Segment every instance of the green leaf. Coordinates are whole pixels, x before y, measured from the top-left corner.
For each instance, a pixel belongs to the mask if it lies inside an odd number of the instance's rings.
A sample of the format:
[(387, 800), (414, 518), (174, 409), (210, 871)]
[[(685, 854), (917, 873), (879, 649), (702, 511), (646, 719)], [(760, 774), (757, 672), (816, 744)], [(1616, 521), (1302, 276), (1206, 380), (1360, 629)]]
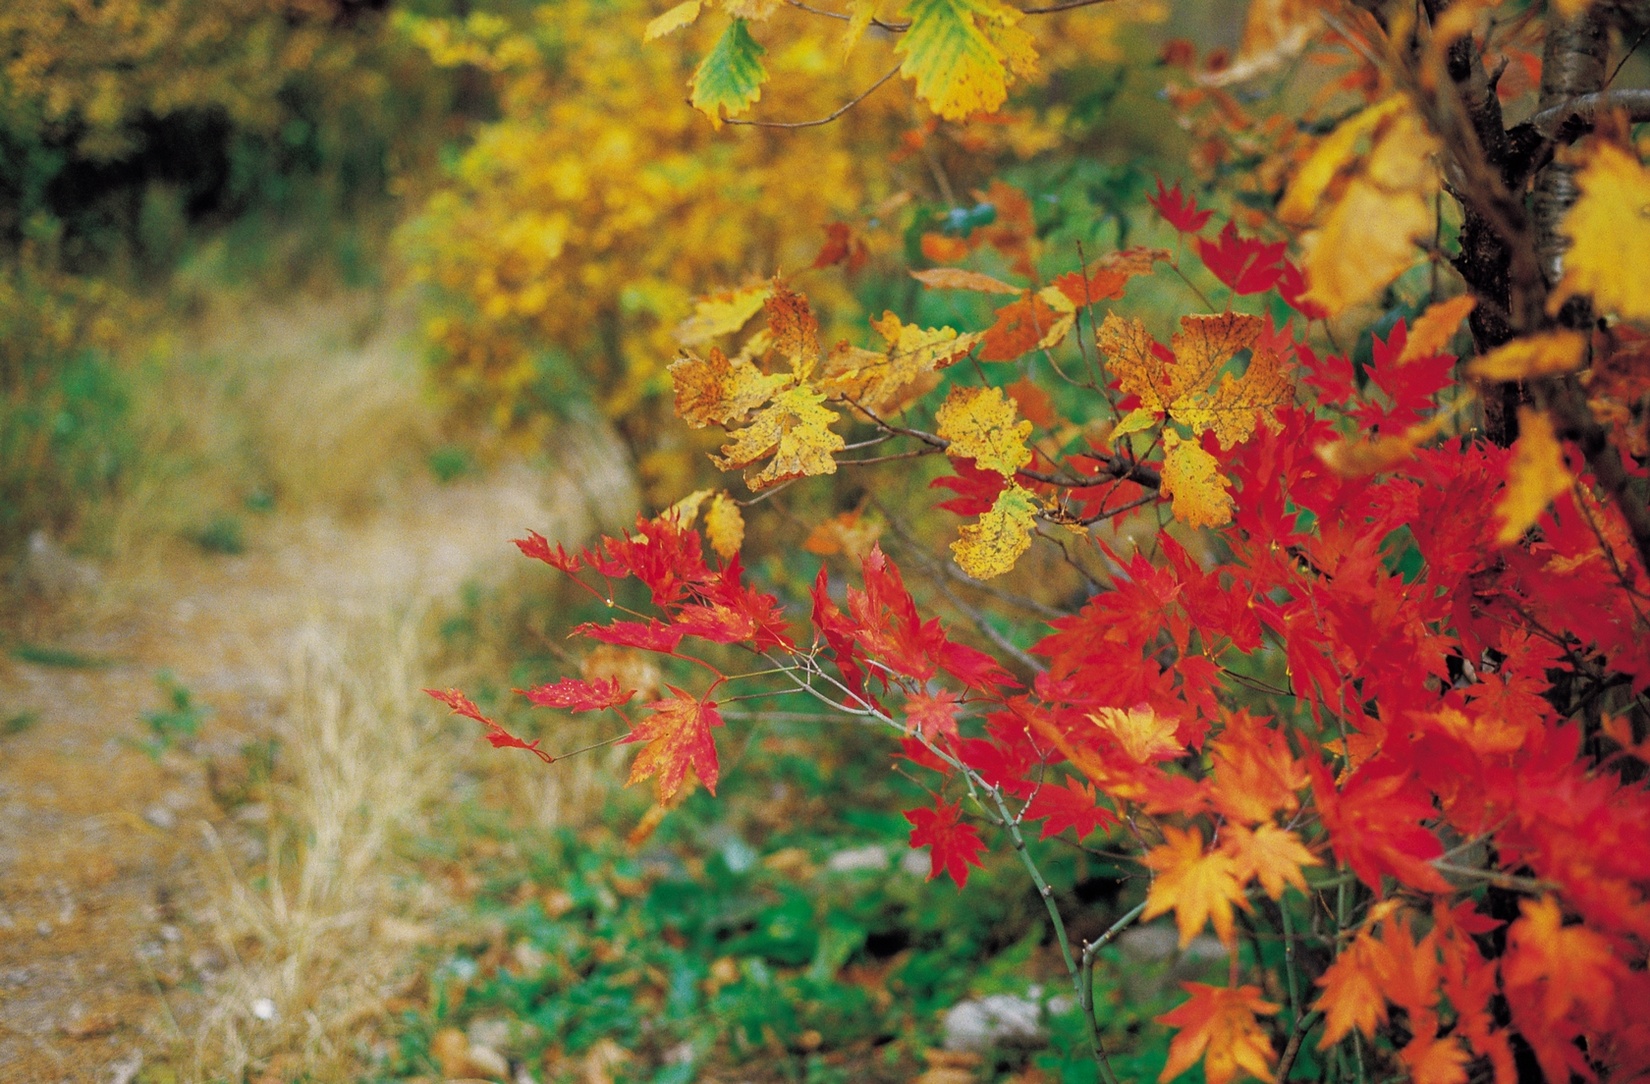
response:
[(765, 50), (748, 32), (746, 20), (736, 18), (700, 64), (689, 84), (692, 89), (691, 104), (709, 117), (718, 129), (723, 121), (722, 109), (726, 109), (728, 116), (736, 116), (760, 98), (761, 84), (767, 80), (767, 73), (760, 60)]
[(1016, 25), (1021, 13), (995, 0), (912, 0), (905, 10), (911, 25), (895, 50), (905, 55), (900, 74), (915, 81), (917, 94), (928, 101), (934, 112), (947, 120), (961, 120), (975, 113), (995, 111), (1006, 99), (1010, 68), (1016, 74), (1029, 74), (1035, 67), (1036, 55), (1028, 35)]

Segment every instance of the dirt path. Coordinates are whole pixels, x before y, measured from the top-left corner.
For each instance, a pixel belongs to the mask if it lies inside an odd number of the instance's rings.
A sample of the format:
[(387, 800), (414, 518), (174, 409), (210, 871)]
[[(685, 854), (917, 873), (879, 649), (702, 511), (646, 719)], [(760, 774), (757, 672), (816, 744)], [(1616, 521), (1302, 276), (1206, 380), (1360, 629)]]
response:
[[(590, 527), (593, 513), (626, 505), (613, 491), (618, 450), (584, 443), (551, 477), (519, 467), (444, 486), (423, 478), (399, 487), (380, 509), (346, 522), (320, 515), (262, 520), (243, 555), (222, 557), (180, 547), (148, 583), (118, 585), (120, 569), (105, 573), (126, 599), (49, 646), (71, 654), (35, 662), (0, 657), (0, 721), (12, 732), (0, 737), (0, 1081), (133, 1081), (148, 1058), (144, 1080), (189, 1079), (189, 1070), (156, 1072), (157, 1059), (190, 1043), (210, 1012), (233, 948), (210, 918), (213, 877), (253, 868), (262, 858), (258, 821), (268, 810), (242, 793), (253, 782), (244, 743), (283, 733), (294, 703), (293, 655), (317, 630), (418, 608), (451, 596), (466, 580), (508, 567), (514, 553), (507, 540), (527, 527), (574, 542)], [(198, 741), (152, 757), (133, 743), (149, 735), (141, 714), (167, 706), (156, 676), (166, 671), (209, 711)]]

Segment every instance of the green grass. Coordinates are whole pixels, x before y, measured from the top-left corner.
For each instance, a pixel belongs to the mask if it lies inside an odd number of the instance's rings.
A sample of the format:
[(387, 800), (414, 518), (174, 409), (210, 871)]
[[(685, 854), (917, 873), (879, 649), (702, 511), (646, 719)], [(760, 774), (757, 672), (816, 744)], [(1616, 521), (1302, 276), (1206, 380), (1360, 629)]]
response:
[(68, 669), (101, 669), (116, 665), (117, 660), (102, 656), (91, 655), (70, 649), (21, 642), (10, 649), (10, 655), (19, 661), (49, 667)]

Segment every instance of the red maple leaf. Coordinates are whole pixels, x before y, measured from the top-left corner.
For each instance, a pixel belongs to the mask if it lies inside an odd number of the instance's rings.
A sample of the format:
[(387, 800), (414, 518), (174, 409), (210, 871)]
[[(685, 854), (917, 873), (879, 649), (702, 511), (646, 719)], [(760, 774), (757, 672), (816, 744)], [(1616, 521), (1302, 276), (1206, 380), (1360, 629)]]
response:
[(683, 636), (682, 629), (666, 625), (656, 620), (651, 620), (646, 623), (631, 621), (616, 621), (604, 626), (586, 622), (574, 628), (573, 633), (613, 645), (665, 653), (673, 652)]
[(512, 541), (524, 555), (544, 562), (568, 574), (574, 574), (583, 568), (584, 564), (579, 556), (568, 554), (562, 545), (558, 544), (553, 552), (550, 548), (548, 540), (534, 531), (529, 531), (527, 538)]
[(668, 802), (680, 788), (690, 768), (713, 796), (719, 777), (719, 763), (711, 729), (724, 724), (715, 702), (695, 698), (673, 687), (667, 687), (674, 696), (647, 704), (654, 713), (636, 724), (622, 743), (647, 742), (632, 764), (628, 782), (632, 784), (655, 776), (659, 802)]
[(1212, 214), (1211, 210), (1198, 210), (1195, 198), (1183, 195), (1179, 181), (1166, 190), (1160, 177), (1156, 177), (1157, 195), (1147, 197), (1148, 201), (1168, 223), (1181, 233), (1196, 234), (1203, 228)]
[(1045, 819), (1039, 838), (1047, 839), (1068, 828), (1074, 828), (1079, 841), (1100, 827), (1117, 823), (1116, 818), (1110, 811), (1100, 805), (1092, 783), (1068, 776), (1060, 785), (1046, 784), (1039, 788), (1024, 812), (1023, 817), (1030, 820)]
[(609, 677), (606, 682), (590, 682), (568, 678), (553, 684), (545, 684), (529, 690), (516, 690), (536, 705), (561, 708), (574, 711), (586, 711), (601, 710), (625, 703), (635, 695), (635, 690), (621, 690), (616, 677)]
[(1292, 261), (1285, 259), (1283, 269), (1276, 283), (1279, 294), (1288, 305), (1309, 320), (1326, 319), (1329, 312), (1321, 304), (1306, 299), (1305, 295), (1310, 285), (1303, 271)]
[(966, 885), (970, 866), (984, 866), (979, 856), (986, 848), (974, 826), (959, 823), (961, 803), (948, 804), (937, 798), (935, 807), (909, 810), (903, 814), (913, 827), (909, 837), (912, 848), (930, 846), (931, 869), (927, 879), (932, 880), (944, 869), (960, 887)]
[(1009, 481), (1000, 472), (980, 469), (974, 459), (959, 458), (949, 460), (956, 474), (933, 479), (929, 488), (945, 488), (957, 493), (957, 497), (939, 503), (936, 507), (964, 516), (979, 516), (990, 510)]
[(513, 735), (500, 725), (482, 714), (473, 702), (457, 689), (442, 690), (424, 689), (425, 693), (449, 706), (454, 713), (477, 721), (487, 727), (486, 740), (496, 748), (521, 748), (529, 751), (546, 763), (553, 763), (555, 758), (539, 748), (540, 738), (529, 743)]
[(960, 704), (958, 695), (945, 689), (932, 693), (917, 693), (908, 698), (905, 705), (905, 718), (907, 726), (921, 738), (929, 742), (934, 742), (942, 736), (954, 739), (958, 736), (957, 720)]
[(1310, 759), (1306, 765), (1313, 778), (1314, 796), (1335, 855), (1376, 892), (1381, 891), (1381, 876), (1388, 874), (1413, 887), (1432, 892), (1448, 893), (1452, 888), (1430, 863), (1445, 851), (1438, 837), (1419, 822), (1438, 815), (1413, 777), (1393, 766), (1365, 765), (1359, 768), (1338, 792), (1324, 765)]
[(1285, 269), (1286, 242), (1264, 244), (1257, 239), (1240, 237), (1233, 223), (1228, 222), (1215, 243), (1198, 237), (1197, 246), (1200, 257), (1211, 272), (1239, 295), (1259, 293), (1272, 288), (1279, 280)]

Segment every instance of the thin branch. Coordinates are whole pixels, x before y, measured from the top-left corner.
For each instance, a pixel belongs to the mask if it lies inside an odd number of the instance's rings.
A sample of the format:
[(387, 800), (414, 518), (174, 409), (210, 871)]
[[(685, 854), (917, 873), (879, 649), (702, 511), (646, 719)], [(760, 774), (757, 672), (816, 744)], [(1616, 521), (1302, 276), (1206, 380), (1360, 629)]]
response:
[(1321, 1012), (1316, 1010), (1298, 1019), (1275, 1073), (1276, 1080), (1286, 1082), (1306, 1036), (1325, 1015)]
[(725, 124), (789, 130), (816, 127), (832, 123), (868, 97), (895, 76), (899, 70), (898, 64), (878, 79), (862, 93), (846, 102), (827, 116), (809, 121), (787, 122), (731, 118), (724, 120)]
[(1529, 122), (1540, 135), (1550, 140), (1571, 139), (1593, 128), (1600, 113), (1618, 109), (1625, 110), (1634, 123), (1650, 120), (1650, 89), (1633, 88), (1601, 91), (1582, 95), (1536, 113)]

